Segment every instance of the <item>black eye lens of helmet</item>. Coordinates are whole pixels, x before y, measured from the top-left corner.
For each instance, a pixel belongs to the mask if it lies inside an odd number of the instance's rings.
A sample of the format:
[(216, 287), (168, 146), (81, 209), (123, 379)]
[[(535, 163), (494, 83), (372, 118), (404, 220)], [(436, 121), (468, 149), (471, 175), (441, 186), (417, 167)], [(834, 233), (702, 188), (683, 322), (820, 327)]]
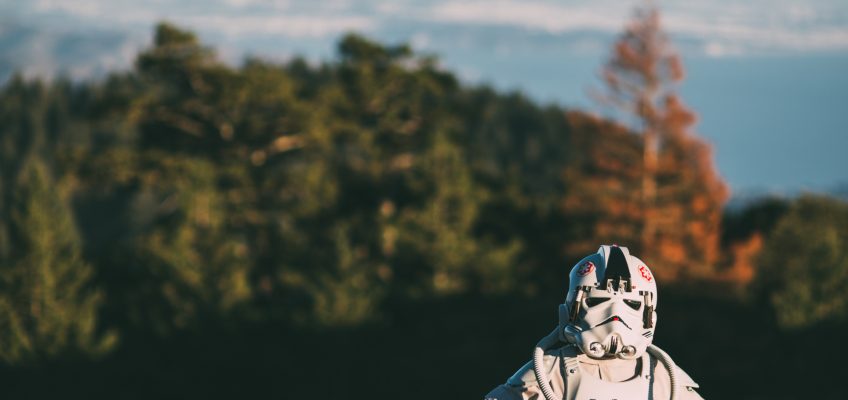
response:
[(587, 298), (586, 300), (586, 304), (588, 307), (592, 307), (607, 301), (611, 299), (609, 298), (604, 298), (595, 297), (591, 298)]
[(630, 300), (624, 300), (625, 304), (635, 310), (639, 310), (640, 308), (642, 303), (640, 301)]

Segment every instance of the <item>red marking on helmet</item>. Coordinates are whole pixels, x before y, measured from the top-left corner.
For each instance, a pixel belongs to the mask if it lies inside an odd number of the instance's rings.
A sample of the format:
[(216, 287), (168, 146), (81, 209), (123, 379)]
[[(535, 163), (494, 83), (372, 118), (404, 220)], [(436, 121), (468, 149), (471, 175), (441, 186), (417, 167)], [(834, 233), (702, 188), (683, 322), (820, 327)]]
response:
[(593, 271), (595, 267), (593, 263), (589, 261), (587, 261), (578, 268), (577, 273), (578, 276), (582, 277), (587, 275)]
[(645, 265), (640, 265), (638, 269), (641, 275), (646, 281), (650, 282), (654, 279), (651, 273)]
[(620, 321), (619, 317), (618, 316), (614, 316), (613, 319), (613, 321)]

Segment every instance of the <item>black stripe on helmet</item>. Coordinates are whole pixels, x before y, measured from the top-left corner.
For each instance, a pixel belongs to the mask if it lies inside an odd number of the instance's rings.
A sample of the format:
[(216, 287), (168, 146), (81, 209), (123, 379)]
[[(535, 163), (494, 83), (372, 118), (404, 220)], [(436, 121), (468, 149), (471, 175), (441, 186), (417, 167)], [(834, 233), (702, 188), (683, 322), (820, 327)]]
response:
[(611, 247), (605, 271), (605, 276), (604, 280), (619, 278), (632, 278), (628, 266), (627, 261), (623, 252), (619, 247)]

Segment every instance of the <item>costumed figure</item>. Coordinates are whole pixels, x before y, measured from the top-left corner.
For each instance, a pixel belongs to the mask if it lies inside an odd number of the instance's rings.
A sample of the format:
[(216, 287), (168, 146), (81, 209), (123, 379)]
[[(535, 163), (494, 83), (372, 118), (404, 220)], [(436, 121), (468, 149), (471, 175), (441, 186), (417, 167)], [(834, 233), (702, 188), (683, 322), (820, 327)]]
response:
[(657, 291), (655, 279), (646, 264), (637, 257), (630, 255), (626, 247), (603, 245), (598, 252), (585, 257), (571, 269), (568, 293), (564, 303), (559, 306), (559, 326), (537, 344), (532, 359), (502, 385), (497, 387), (485, 396), (485, 400), (681, 400), (702, 399), (695, 390), (698, 386), (664, 351), (652, 344), (657, 318)]

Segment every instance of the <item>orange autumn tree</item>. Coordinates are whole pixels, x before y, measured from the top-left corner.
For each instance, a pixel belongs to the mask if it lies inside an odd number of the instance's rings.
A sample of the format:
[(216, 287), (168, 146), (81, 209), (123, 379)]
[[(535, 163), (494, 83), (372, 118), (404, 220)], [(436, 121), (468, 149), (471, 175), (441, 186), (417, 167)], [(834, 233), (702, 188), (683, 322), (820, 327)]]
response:
[(719, 259), (721, 211), (728, 196), (728, 189), (714, 169), (710, 145), (691, 131), (696, 119), (695, 113), (686, 107), (677, 93), (677, 86), (684, 76), (684, 70), (680, 56), (673, 48), (661, 25), (660, 14), (653, 2), (647, 1), (636, 9), (631, 20), (615, 42), (609, 59), (602, 69), (602, 77), (607, 89), (599, 98), (603, 103), (625, 112), (631, 118), (632, 126), (641, 136), (641, 163), (630, 167), (639, 174), (639, 202), (641, 206), (639, 244), (640, 252), (661, 278), (671, 280), (686, 276), (709, 276)]

